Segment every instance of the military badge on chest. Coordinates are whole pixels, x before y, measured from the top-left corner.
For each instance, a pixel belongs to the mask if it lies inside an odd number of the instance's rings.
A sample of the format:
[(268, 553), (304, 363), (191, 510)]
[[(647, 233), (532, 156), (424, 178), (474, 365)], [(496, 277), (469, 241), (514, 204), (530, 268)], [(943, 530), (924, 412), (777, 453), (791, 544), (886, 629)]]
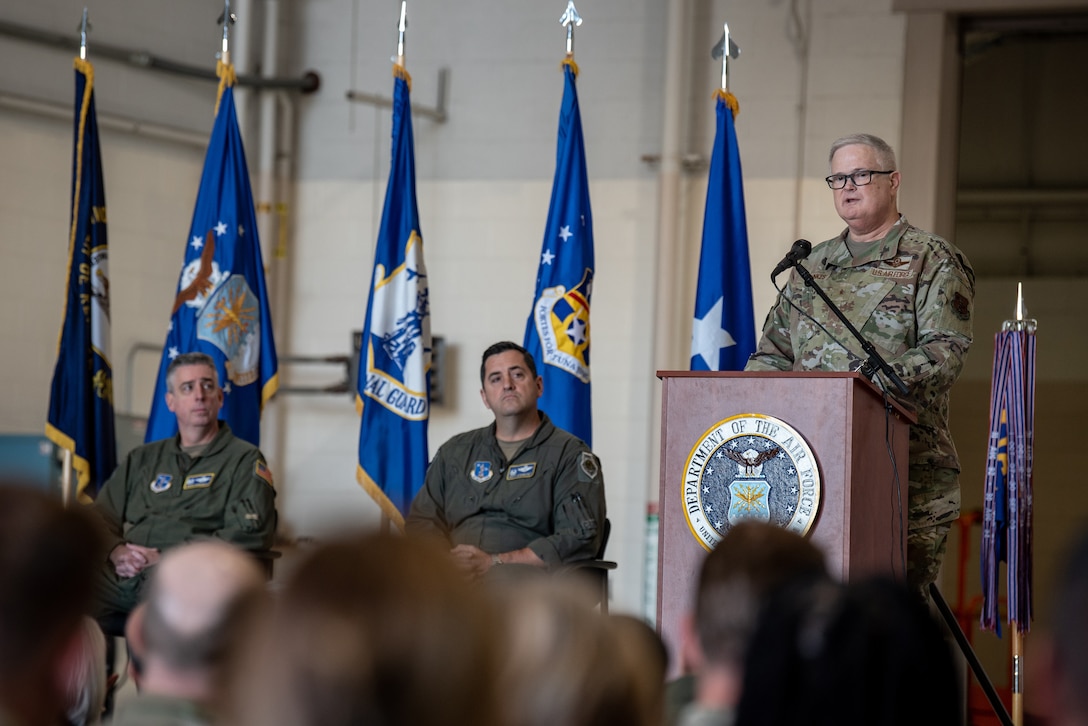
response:
[(780, 419), (752, 412), (722, 420), (706, 431), (693, 448), (686, 465), (682, 490), (685, 512), (691, 532), (707, 550), (713, 549), (732, 526), (749, 519), (766, 522), (803, 534), (807, 533), (815, 520), (820, 500), (820, 475), (814, 453), (800, 433)]
[(490, 480), (493, 475), (493, 469), (491, 461), (476, 461), (473, 466), (474, 467), (469, 477), (478, 483), (484, 483)]
[(172, 476), (167, 474), (158, 474), (154, 480), (150, 483), (149, 487), (152, 492), (157, 494), (167, 491), (171, 486), (172, 480)]

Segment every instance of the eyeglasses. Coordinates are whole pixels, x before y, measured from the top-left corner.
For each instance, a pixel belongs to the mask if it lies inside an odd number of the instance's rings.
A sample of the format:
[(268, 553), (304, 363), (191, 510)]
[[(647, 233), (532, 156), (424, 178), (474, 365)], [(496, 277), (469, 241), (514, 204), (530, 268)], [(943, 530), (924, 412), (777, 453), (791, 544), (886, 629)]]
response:
[(870, 184), (872, 180), (872, 175), (877, 174), (889, 174), (894, 173), (894, 170), (885, 171), (873, 170), (860, 170), (850, 174), (836, 174), (826, 177), (825, 180), (829, 188), (833, 190), (841, 189), (845, 187), (847, 180), (850, 180), (853, 185), (858, 187)]

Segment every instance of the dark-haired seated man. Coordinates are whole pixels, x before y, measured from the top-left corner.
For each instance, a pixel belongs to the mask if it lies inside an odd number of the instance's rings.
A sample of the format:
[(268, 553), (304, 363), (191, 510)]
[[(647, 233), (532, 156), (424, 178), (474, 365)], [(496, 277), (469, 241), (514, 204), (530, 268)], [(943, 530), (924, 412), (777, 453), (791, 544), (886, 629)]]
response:
[(233, 435), (228, 424), (217, 419), (224, 398), (213, 359), (202, 353), (184, 353), (174, 358), (168, 367), (166, 403), (177, 419), (178, 435), (147, 444), (132, 451), (104, 485), (93, 506), (100, 515), (109, 536), (107, 562), (100, 583), (96, 616), (130, 612), (141, 598), (150, 571), (165, 550), (191, 540), (213, 536), (255, 553), (267, 552), (272, 544), (277, 522), (272, 475), (259, 448)]
[(603, 480), (599, 461), (584, 442), (553, 425), (546, 414), (536, 408), (544, 387), (531, 354), (513, 342), (499, 342), (484, 351), (481, 368), (482, 400), (496, 418), (490, 426), (454, 436), (439, 449), (427, 472), (424, 486), (415, 498), (405, 523), (408, 535), (436, 538), (449, 548), (457, 563), (474, 577), (481, 577), (498, 566), (517, 565), (545, 568), (596, 557), (601, 542), (606, 512)]

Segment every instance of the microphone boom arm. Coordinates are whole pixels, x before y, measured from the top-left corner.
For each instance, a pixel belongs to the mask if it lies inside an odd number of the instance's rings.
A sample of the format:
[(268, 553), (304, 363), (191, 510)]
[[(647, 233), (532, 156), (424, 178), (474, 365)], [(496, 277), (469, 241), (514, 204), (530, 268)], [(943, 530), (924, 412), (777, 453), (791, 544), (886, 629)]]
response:
[(906, 396), (909, 392), (909, 388), (876, 349), (874, 345), (859, 332), (834, 302), (830, 299), (822, 288), (817, 284), (809, 271), (798, 262), (793, 266), (804, 281), (806, 286), (812, 288), (838, 318), (861, 345), (868, 358), (859, 370), (871, 380), (877, 369), (883, 372), (901, 394)]

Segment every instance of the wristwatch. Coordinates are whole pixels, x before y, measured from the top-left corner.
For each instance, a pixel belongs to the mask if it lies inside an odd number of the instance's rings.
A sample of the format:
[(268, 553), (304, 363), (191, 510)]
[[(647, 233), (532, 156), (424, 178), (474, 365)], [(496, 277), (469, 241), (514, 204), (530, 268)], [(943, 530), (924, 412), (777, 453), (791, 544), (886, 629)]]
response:
[(491, 565), (492, 567), (504, 564), (499, 554), (492, 554), (491, 559)]

